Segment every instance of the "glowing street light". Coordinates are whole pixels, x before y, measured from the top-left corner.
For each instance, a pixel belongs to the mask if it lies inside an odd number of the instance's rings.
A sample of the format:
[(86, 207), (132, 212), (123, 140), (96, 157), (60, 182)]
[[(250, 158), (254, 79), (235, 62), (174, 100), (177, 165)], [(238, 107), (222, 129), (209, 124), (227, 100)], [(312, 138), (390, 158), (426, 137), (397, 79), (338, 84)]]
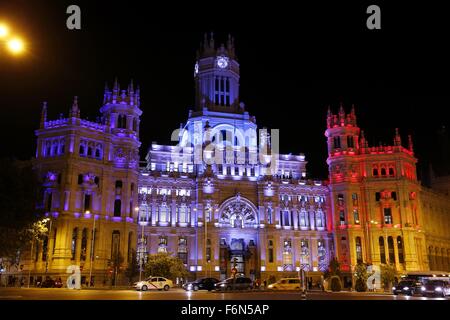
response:
[(9, 30), (8, 26), (4, 24), (0, 24), (0, 38), (4, 38), (9, 34)]
[(24, 43), (21, 39), (16, 37), (17, 38), (13, 38), (7, 41), (7, 47), (10, 52), (15, 55), (21, 54), (24, 51), (25, 47)]

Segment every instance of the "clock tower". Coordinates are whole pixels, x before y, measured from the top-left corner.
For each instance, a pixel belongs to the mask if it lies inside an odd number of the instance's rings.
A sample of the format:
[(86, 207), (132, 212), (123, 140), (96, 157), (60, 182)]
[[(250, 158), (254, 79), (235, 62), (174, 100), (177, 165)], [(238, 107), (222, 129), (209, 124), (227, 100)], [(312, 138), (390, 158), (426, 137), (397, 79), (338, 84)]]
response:
[(244, 112), (244, 108), (239, 104), (239, 64), (236, 59), (234, 44), (234, 39), (229, 35), (226, 45), (222, 44), (216, 48), (213, 35), (212, 33), (210, 38), (205, 34), (204, 40), (200, 47), (200, 49), (197, 53), (197, 59), (194, 69), (194, 74), (196, 94), (196, 110), (202, 111), (205, 108), (212, 111), (240, 113)]

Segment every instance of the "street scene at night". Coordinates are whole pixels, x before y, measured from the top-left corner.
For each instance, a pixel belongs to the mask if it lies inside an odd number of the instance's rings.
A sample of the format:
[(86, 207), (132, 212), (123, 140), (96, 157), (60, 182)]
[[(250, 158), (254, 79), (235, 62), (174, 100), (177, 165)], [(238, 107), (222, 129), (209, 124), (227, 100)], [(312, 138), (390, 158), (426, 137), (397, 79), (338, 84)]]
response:
[[(0, 3), (0, 90), (2, 117), (0, 148), (0, 309), (9, 308), (8, 303), (121, 303), (146, 303), (152, 313), (158, 303), (170, 302), (166, 317), (201, 316), (216, 318), (231, 315), (272, 318), (280, 312), (305, 312), (291, 307), (317, 303), (326, 312), (335, 312), (326, 305), (355, 301), (394, 306), (411, 305), (400, 312), (410, 312), (417, 303), (449, 306), (450, 292), (450, 118), (443, 114), (450, 101), (450, 48), (441, 40), (448, 32), (438, 18), (416, 30), (406, 17), (443, 15), (444, 9), (408, 6), (401, 10), (384, 4), (319, 6), (297, 11), (292, 8), (260, 8), (247, 11), (242, 4), (222, 6), (215, 14), (202, 6), (191, 16), (180, 7), (148, 10), (139, 4), (114, 4), (109, 1), (37, 2), (19, 0)], [(276, 24), (272, 17), (284, 18)]]

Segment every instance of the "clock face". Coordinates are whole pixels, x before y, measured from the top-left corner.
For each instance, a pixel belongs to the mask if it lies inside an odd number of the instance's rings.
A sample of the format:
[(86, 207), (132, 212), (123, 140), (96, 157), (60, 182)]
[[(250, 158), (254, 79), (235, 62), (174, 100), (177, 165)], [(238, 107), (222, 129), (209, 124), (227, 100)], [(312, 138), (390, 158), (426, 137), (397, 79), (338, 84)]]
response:
[(226, 68), (228, 65), (228, 57), (222, 56), (218, 56), (216, 62), (218, 67), (222, 69)]

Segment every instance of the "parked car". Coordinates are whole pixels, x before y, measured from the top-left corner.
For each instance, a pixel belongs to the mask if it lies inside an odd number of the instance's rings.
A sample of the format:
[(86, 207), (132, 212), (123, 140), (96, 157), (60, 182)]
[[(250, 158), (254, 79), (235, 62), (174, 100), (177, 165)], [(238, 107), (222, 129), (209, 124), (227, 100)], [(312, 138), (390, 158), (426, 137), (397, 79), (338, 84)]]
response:
[(148, 277), (148, 278), (142, 281), (138, 282), (135, 283), (134, 286), (136, 290), (140, 290), (144, 291), (151, 290), (162, 290), (167, 291), (171, 288), (173, 287), (173, 282), (170, 280), (166, 278), (162, 277)]
[(184, 283), (183, 288), (187, 291), (191, 291), (191, 290), (195, 291), (200, 290), (206, 290), (210, 291), (215, 289), (215, 284), (219, 282), (219, 280), (215, 278), (202, 278), (196, 280), (192, 282)]
[(273, 290), (300, 290), (301, 288), (301, 282), (299, 278), (282, 278), (275, 283), (268, 285), (268, 289)]
[(52, 278), (46, 278), (42, 283), (38, 283), (37, 286), (43, 288), (61, 288), (63, 285), (61, 280), (60, 279), (56, 280), (50, 279)]
[(218, 290), (248, 290), (253, 288), (253, 283), (251, 279), (246, 277), (238, 277), (236, 278), (229, 278), (219, 282), (215, 284), (215, 289)]
[(392, 287), (392, 293), (395, 295), (401, 294), (412, 295), (420, 293), (420, 288), (421, 290), (422, 283), (415, 280), (401, 280), (396, 286)]
[(441, 280), (429, 280), (421, 287), (421, 291), (423, 296), (435, 296), (446, 297), (444, 296), (450, 295), (450, 285), (447, 281)]

